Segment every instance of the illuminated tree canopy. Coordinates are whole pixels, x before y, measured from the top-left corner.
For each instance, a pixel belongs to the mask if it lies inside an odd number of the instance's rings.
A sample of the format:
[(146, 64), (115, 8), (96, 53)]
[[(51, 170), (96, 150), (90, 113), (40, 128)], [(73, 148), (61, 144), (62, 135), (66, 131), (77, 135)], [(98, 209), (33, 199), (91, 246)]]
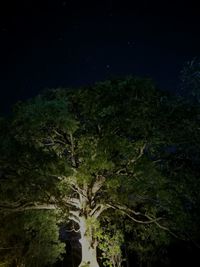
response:
[[(196, 111), (188, 109), (187, 115), (183, 117), (186, 106), (156, 89), (150, 80), (130, 77), (126, 79), (102, 82), (87, 88), (73, 89), (55, 89), (49, 90), (26, 102), (17, 104), (11, 117), (1, 121), (1, 186), (0, 207), (1, 213), (5, 216), (10, 216), (14, 213), (43, 212), (51, 211), (58, 219), (57, 223), (65, 223), (71, 226), (71, 230), (79, 233), (82, 250), (82, 259), (79, 266), (98, 267), (97, 248), (101, 249), (105, 264), (115, 266), (115, 261), (120, 261), (120, 247), (123, 240), (123, 234), (110, 226), (118, 223), (118, 229), (128, 220), (127, 228), (134, 228), (138, 224), (145, 226), (154, 225), (155, 229), (163, 230), (166, 236), (175, 234), (177, 227), (181, 225), (178, 219), (185, 223), (186, 218), (184, 203), (191, 197), (187, 195), (184, 202), (181, 198), (187, 187), (185, 180), (178, 181), (179, 174), (172, 176), (172, 170), (176, 169), (177, 158), (186, 146), (191, 148), (198, 142), (199, 134), (196, 124), (197, 120)], [(174, 165), (169, 168), (173, 156)], [(112, 241), (109, 248), (108, 239)]]

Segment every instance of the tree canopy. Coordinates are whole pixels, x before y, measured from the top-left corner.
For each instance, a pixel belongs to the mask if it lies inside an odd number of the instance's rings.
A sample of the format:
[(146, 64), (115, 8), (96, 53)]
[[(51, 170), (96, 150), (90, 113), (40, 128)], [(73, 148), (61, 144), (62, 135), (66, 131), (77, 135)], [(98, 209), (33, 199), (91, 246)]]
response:
[[(100, 247), (105, 264), (115, 266), (115, 259), (112, 253), (121, 257), (119, 252), (124, 239), (123, 234), (115, 228), (109, 226), (118, 224), (118, 228), (128, 229), (134, 232), (140, 231), (145, 239), (149, 230), (156, 244), (163, 240), (163, 235), (158, 233), (156, 229), (163, 230), (165, 234), (165, 243), (169, 236), (182, 235), (187, 229), (187, 223), (192, 214), (191, 209), (195, 209), (198, 198), (194, 193), (199, 187), (196, 165), (188, 166), (185, 161), (200, 160), (195, 154), (199, 152), (199, 108), (176, 99), (157, 89), (150, 80), (131, 77), (124, 79), (112, 80), (98, 83), (90, 87), (74, 89), (55, 89), (47, 90), (30, 100), (16, 105), (12, 117), (1, 120), (1, 160), (0, 175), (1, 182), (0, 211), (4, 216), (10, 216), (17, 213), (40, 212), (46, 213), (49, 209), (59, 214), (59, 218), (54, 224), (71, 222), (72, 231), (79, 232), (82, 249), (82, 259), (80, 266), (98, 267), (96, 249)], [(108, 238), (115, 248), (114, 252), (108, 249)], [(136, 229), (137, 224), (143, 226)], [(147, 226), (152, 224), (154, 229)]]

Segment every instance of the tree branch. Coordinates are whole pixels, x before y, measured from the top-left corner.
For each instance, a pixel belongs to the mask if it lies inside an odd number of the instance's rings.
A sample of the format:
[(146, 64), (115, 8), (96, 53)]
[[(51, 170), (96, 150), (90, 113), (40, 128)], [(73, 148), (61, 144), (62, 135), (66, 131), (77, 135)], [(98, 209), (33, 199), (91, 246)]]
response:
[(97, 204), (90, 212), (90, 216), (92, 216), (96, 218), (96, 219), (100, 216), (103, 211), (111, 207), (108, 206), (103, 204)]
[(134, 163), (142, 157), (144, 153), (144, 151), (146, 147), (146, 143), (142, 145), (139, 150), (139, 153), (136, 158), (135, 158), (131, 160), (130, 159), (130, 163)]
[(76, 230), (73, 226), (73, 228), (69, 230), (65, 230), (68, 232), (73, 232), (77, 233), (80, 232), (80, 228)]
[(69, 212), (70, 214), (69, 219), (72, 220), (77, 223), (80, 224), (79, 216), (79, 212), (77, 211), (70, 210)]
[(65, 197), (63, 198), (64, 202), (65, 202), (70, 205), (76, 208), (80, 209), (81, 207), (81, 206), (80, 202), (78, 198), (69, 197)]
[(17, 204), (20, 202), (13, 202), (15, 203), (6, 204), (6, 205), (2, 203), (2, 205), (0, 202), (0, 210), (2, 211), (13, 212), (17, 212), (29, 210), (53, 210), (57, 209), (56, 205), (54, 204), (42, 203), (44, 204), (37, 203), (35, 202), (31, 203)]
[[(114, 209), (116, 209), (122, 212), (123, 213), (132, 220), (138, 223), (143, 224), (150, 224), (155, 223), (159, 228), (168, 232), (173, 236), (179, 239), (179, 237), (168, 228), (160, 224), (159, 221), (163, 219), (164, 218), (160, 217), (156, 218), (151, 216), (147, 214), (143, 214), (139, 212), (135, 212), (135, 211), (130, 209), (125, 206), (118, 205), (106, 204), (109, 206)], [(141, 220), (137, 219), (130, 214), (133, 214), (137, 216), (142, 216), (148, 219), (149, 220)]]
[(75, 158), (75, 152), (74, 145), (74, 141), (72, 133), (70, 133), (70, 135), (68, 136), (70, 136), (71, 150), (71, 158), (72, 166), (75, 167), (77, 166)]
[(92, 187), (91, 192), (93, 196), (100, 190), (103, 185), (105, 181), (106, 180), (104, 176), (100, 175), (97, 175), (95, 182), (94, 182)]

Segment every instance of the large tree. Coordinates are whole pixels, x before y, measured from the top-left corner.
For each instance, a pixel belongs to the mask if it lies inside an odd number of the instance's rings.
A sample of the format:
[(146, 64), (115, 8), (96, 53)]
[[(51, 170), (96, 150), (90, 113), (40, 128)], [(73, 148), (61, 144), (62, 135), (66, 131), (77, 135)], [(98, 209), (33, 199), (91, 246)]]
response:
[[(1, 156), (1, 176), (5, 183), (1, 183), (2, 194), (0, 207), (3, 212), (20, 212), (32, 209), (38, 210), (55, 209), (62, 213), (62, 218), (65, 223), (73, 222), (71, 230), (79, 233), (82, 250), (82, 259), (79, 266), (98, 267), (97, 254), (97, 248), (102, 240), (107, 241), (102, 232), (107, 232), (105, 224), (110, 222), (109, 218), (115, 211), (122, 219), (126, 217), (135, 223), (146, 224), (154, 224), (161, 229), (170, 232), (169, 228), (174, 215), (172, 206), (181, 204), (176, 198), (175, 190), (169, 190), (170, 182), (170, 175), (161, 171), (163, 155), (169, 148), (175, 149), (182, 135), (179, 131), (182, 126), (187, 124), (189, 120), (179, 121), (174, 120), (172, 115), (177, 105), (161, 92), (155, 88), (151, 81), (132, 77), (122, 80), (106, 81), (87, 88), (73, 89), (56, 89), (47, 91), (25, 103), (19, 103), (15, 108), (13, 116), (8, 123), (4, 122), (1, 136), (3, 146)], [(116, 243), (118, 239), (109, 237)], [(184, 139), (187, 143), (188, 134)]]

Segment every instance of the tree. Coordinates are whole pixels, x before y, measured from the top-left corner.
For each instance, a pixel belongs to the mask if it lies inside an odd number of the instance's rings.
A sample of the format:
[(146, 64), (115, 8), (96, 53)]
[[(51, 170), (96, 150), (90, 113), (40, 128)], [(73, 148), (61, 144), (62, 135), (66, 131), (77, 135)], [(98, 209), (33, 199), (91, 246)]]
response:
[(51, 211), (42, 212), (42, 211), (37, 212), (33, 211), (28, 211), (21, 213), (17, 214), (13, 213), (5, 214), (1, 217), (0, 224), (0, 261), (3, 266), (13, 266), (17, 267), (32, 266), (40, 266), (42, 267), (48, 265), (49, 266), (53, 264), (58, 258), (62, 258), (59, 256), (64, 253), (64, 243), (59, 242), (59, 236), (58, 227), (56, 224), (56, 218), (55, 214)]
[[(5, 212), (54, 209), (62, 213), (62, 217), (65, 222), (74, 221), (74, 227), (70, 230), (79, 232), (82, 251), (82, 259), (79, 266), (98, 267), (97, 254), (97, 248), (101, 242), (101, 235), (98, 235), (100, 229), (105, 228), (106, 218), (116, 212), (123, 218), (128, 217), (132, 222), (146, 225), (154, 223), (158, 228), (170, 232), (168, 227), (173, 218), (170, 208), (171, 202), (178, 203), (175, 194), (168, 193), (169, 180), (167, 175), (161, 172), (158, 166), (159, 157), (166, 148), (178, 141), (179, 122), (173, 120), (169, 121), (170, 114), (165, 114), (166, 108), (174, 108), (173, 104), (163, 101), (169, 99), (164, 94), (155, 88), (151, 81), (132, 77), (124, 80), (105, 81), (89, 88), (82, 88), (75, 90), (56, 89), (47, 91), (31, 100), (17, 105), (13, 116), (2, 132), (3, 146), (4, 153), (1, 153), (1, 172), (6, 184), (1, 183), (2, 191), (0, 209)], [(169, 129), (168, 122), (177, 126)], [(118, 242), (116, 238), (110, 236), (114, 243)], [(12, 188), (15, 183), (18, 187)]]
[(199, 105), (200, 99), (200, 64), (199, 59), (195, 58), (193, 60), (186, 62), (181, 72), (180, 79), (181, 80), (180, 87), (180, 92), (182, 96), (183, 97), (184, 97), (188, 100), (193, 102), (194, 103), (198, 103)]

